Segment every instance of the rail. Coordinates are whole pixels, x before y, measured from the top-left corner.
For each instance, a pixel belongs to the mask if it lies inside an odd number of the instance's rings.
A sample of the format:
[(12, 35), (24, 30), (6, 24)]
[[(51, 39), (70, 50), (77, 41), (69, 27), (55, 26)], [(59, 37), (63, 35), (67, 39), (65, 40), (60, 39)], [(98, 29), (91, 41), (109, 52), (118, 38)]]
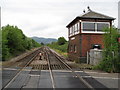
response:
[(56, 56), (56, 59), (57, 57), (59, 61), (65, 65), (68, 69), (72, 71), (72, 73), (78, 77), (86, 86), (92, 90), (95, 90), (90, 84), (79, 75), (70, 67), (67, 63), (62, 60), (60, 56), (59, 56), (55, 53), (50, 50), (51, 49), (47, 47), (47, 48), (52, 54)]
[[(26, 64), (24, 61), (24, 65), (23, 63), (22, 68), (18, 69), (18, 70), (14, 77), (9, 80), (6, 84), (7, 85), (3, 86), (1, 90), (3, 90), (8, 87), (10, 83), (14, 81), (14, 80), (22, 71), (23, 70), (31, 63), (38, 54), (37, 54), (39, 50), (39, 49), (35, 51), (29, 55), (25, 57), (23, 58), (25, 58), (33, 54), (34, 52), (35, 54), (30, 60), (26, 60)], [(22, 62), (22, 59), (21, 60)]]

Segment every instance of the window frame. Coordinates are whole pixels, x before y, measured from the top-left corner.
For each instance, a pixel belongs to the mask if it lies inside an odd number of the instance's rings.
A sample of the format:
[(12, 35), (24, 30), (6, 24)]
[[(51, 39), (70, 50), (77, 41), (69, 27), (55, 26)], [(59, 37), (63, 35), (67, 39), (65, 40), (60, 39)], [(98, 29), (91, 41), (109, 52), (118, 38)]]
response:
[[(81, 32), (84, 33), (106, 33), (102, 31), (98, 31), (98, 29), (97, 24), (100, 23), (104, 23), (109, 25), (109, 29), (110, 27), (110, 22), (96, 22), (86, 21), (82, 21), (81, 24)], [(83, 31), (83, 24), (85, 23), (95, 23), (95, 30), (93, 31)]]
[(69, 30), (69, 36), (73, 35), (72, 34), (72, 27), (70, 27)]
[[(102, 31), (98, 31), (98, 24), (102, 23), (103, 25), (103, 22), (97, 22), (96, 25), (97, 23), (96, 28), (97, 26), (97, 32), (104, 32)], [(108, 22), (104, 22), (104, 24), (108, 24), (109, 26), (110, 29), (110, 23)]]
[(80, 33), (80, 22), (78, 22), (76, 23), (69, 28), (69, 37)]
[[(95, 24), (97, 23), (93, 22), (83, 22), (82, 25), (82, 29), (84, 32), (83, 25), (85, 23), (89, 23), (87, 24), (91, 23), (94, 24), (94, 31), (93, 29), (89, 29), (87, 30), (93, 30), (93, 32), (96, 31), (96, 25)], [(84, 29), (86, 30), (88, 29)], [(85, 32), (86, 32), (87, 31), (85, 31)], [(92, 31), (90, 31), (90, 32), (91, 32)]]
[(73, 45), (70, 45), (70, 52), (74, 51), (73, 50)]
[(75, 54), (77, 51), (77, 47), (78, 46), (74, 45), (74, 50)]

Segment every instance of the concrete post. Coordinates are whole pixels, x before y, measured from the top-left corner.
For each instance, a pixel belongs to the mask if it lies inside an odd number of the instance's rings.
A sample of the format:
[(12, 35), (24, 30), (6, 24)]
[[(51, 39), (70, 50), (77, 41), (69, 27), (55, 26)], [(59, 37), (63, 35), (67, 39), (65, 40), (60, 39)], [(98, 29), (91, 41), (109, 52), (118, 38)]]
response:
[(87, 50), (87, 64), (89, 64), (89, 52)]

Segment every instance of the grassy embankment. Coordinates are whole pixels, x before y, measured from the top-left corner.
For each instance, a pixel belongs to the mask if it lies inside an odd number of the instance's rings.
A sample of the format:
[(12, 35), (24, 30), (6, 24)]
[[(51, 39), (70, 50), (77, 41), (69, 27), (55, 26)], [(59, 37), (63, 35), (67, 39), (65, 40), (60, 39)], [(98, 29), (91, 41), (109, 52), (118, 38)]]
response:
[(66, 44), (60, 45), (56, 42), (54, 42), (51, 44), (46, 45), (51, 48), (60, 54), (67, 58), (67, 54), (68, 42), (64, 43)]

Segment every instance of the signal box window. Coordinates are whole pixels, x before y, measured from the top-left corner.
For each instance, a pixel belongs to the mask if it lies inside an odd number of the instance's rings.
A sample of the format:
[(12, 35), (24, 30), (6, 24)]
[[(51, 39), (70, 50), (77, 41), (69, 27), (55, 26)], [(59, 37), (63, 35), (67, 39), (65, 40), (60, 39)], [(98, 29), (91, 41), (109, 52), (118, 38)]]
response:
[(77, 48), (75, 44), (74, 47), (74, 52), (77, 52)]
[(97, 31), (102, 31), (104, 28), (109, 27), (109, 24), (103, 23), (97, 23)]
[(70, 52), (72, 52), (72, 44), (70, 47)]
[(95, 31), (95, 23), (84, 22), (83, 25), (83, 31)]

